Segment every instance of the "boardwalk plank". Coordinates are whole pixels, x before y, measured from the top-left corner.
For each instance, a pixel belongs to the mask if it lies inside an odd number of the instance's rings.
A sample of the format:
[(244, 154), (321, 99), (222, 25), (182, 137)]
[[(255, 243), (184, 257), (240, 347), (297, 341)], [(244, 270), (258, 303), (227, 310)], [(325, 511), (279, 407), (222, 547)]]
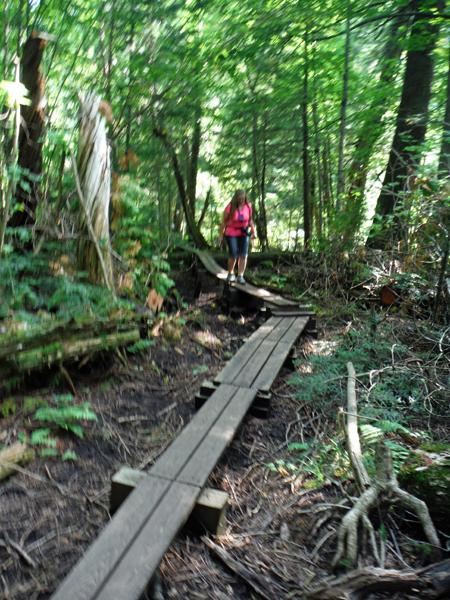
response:
[(201, 445), (194, 454), (189, 462), (176, 479), (181, 482), (202, 487), (206, 484), (207, 479), (225, 450), (232, 440), (240, 424), (256, 396), (256, 390), (248, 389), (238, 388), (235, 395), (227, 408), (211, 429)]
[(288, 356), (292, 346), (290, 343), (279, 342), (274, 349), (270, 356), (267, 360), (263, 368), (253, 382), (252, 387), (260, 391), (268, 391), (271, 389), (272, 385), (285, 361)]
[(232, 399), (236, 391), (234, 387), (227, 385), (221, 385), (216, 392), (213, 393), (208, 400), (177, 437), (169, 446), (155, 464), (149, 471), (149, 474), (168, 479), (174, 480), (189, 460), (212, 426), (217, 420)]
[(292, 345), (294, 344), (307, 325), (309, 317), (299, 317), (292, 320), (294, 321), (289, 329), (282, 337), (280, 341), (284, 343), (288, 343)]
[[(201, 491), (199, 487), (172, 482), (163, 502), (158, 505), (151, 517), (142, 528), (129, 551), (120, 562), (109, 579), (94, 600), (117, 600), (126, 598), (128, 600), (139, 600), (147, 587), (148, 583), (170, 545), (191, 512)], [(148, 477), (149, 481), (157, 478)]]
[(280, 341), (290, 328), (294, 324), (295, 318), (291, 317), (283, 317), (277, 325), (267, 337), (267, 340), (276, 342)]
[(268, 321), (253, 333), (248, 340), (239, 350), (226, 366), (214, 379), (215, 383), (232, 383), (255, 353), (264, 339), (268, 337), (280, 323), (284, 319), (271, 317)]
[(237, 376), (233, 380), (233, 385), (244, 387), (253, 387), (253, 383), (263, 368), (268, 358), (271, 354), (276, 346), (277, 342), (266, 339), (258, 346), (258, 351), (253, 354), (249, 361), (245, 364), (245, 368), (241, 370)]
[(115, 569), (120, 560), (127, 552), (134, 539), (141, 529), (143, 524), (147, 521), (161, 502), (170, 486), (170, 482), (160, 479), (144, 478), (116, 513), (114, 517), (90, 547), (58, 589), (52, 596), (50, 600), (88, 600), (94, 597), (106, 580)]

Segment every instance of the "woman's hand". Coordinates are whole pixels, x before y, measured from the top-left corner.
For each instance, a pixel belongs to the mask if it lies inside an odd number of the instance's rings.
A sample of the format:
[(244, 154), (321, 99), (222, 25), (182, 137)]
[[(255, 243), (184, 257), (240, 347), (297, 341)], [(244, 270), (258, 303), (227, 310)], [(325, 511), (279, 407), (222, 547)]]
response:
[(223, 246), (223, 237), (221, 236), (219, 236), (218, 241), (218, 245), (221, 250)]

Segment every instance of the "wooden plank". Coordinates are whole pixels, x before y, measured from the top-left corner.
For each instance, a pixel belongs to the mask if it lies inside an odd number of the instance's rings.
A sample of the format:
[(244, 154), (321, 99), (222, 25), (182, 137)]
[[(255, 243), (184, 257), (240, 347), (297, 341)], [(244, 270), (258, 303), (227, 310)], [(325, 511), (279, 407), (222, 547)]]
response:
[(131, 543), (142, 528), (142, 524), (147, 521), (162, 502), (171, 484), (170, 482), (162, 479), (157, 480), (149, 477), (142, 480), (117, 512), (114, 517), (76, 565), (52, 596), (50, 600), (88, 600), (95, 597), (105, 581), (116, 568), (119, 562), (128, 550)]
[(249, 361), (245, 364), (245, 368), (241, 370), (239, 374), (233, 379), (233, 385), (244, 387), (252, 387), (254, 382), (277, 343), (265, 339), (260, 345), (257, 352), (254, 353)]
[(279, 342), (275, 347), (272, 353), (264, 365), (256, 379), (252, 382), (252, 387), (261, 391), (269, 391), (278, 374), (290, 352), (292, 345), (289, 343)]
[(227, 385), (221, 385), (216, 392), (214, 392), (208, 400), (177, 437), (169, 446), (149, 471), (149, 474), (168, 479), (174, 480), (189, 460), (208, 432), (230, 402), (236, 391), (235, 387)]
[(310, 316), (315, 317), (316, 313), (310, 310), (304, 309), (306, 310), (299, 309), (297, 310), (275, 310), (271, 311), (273, 316), (278, 317), (299, 317), (303, 316), (308, 317)]
[(294, 321), (290, 328), (281, 339), (280, 341), (284, 343), (288, 343), (292, 346), (303, 331), (308, 323), (309, 317), (297, 317)]
[(221, 456), (235, 435), (236, 431), (256, 396), (256, 390), (249, 389), (237, 388), (236, 393), (228, 407), (210, 430), (208, 434), (183, 470), (176, 479), (181, 482), (203, 487)]
[(264, 340), (258, 339), (254, 339), (246, 342), (239, 350), (226, 366), (216, 377), (214, 381), (217, 383), (226, 384), (232, 384), (241, 371), (245, 368), (247, 364), (258, 351)]
[[(158, 505), (133, 542), (132, 546), (122, 559), (95, 598), (95, 600), (139, 600), (146, 589), (152, 576), (170, 545), (191, 512), (201, 491), (199, 487), (173, 482), (165, 496), (164, 501)], [(147, 479), (153, 480), (152, 476)]]
[(281, 318), (274, 318), (272, 317), (263, 325), (255, 331), (224, 368), (216, 377), (214, 380), (217, 383), (229, 383), (233, 382), (235, 378), (241, 371), (257, 350), (260, 344), (274, 329), (282, 320)]
[(276, 342), (280, 341), (292, 325), (294, 324), (295, 318), (291, 317), (283, 317), (280, 322), (267, 337), (267, 340)]

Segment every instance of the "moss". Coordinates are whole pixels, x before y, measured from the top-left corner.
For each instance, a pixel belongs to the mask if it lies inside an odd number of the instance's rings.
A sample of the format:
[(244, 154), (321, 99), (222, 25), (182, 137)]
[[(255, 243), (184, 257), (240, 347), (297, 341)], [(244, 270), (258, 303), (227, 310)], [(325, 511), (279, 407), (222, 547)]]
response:
[(404, 489), (422, 500), (426, 503), (433, 521), (437, 529), (442, 531), (450, 536), (450, 504), (446, 501), (450, 494), (450, 461), (446, 464), (441, 461), (441, 465), (436, 462), (431, 464), (429, 459), (417, 453), (412, 453), (410, 458), (398, 474), (399, 485)]
[(446, 452), (450, 452), (450, 444), (434, 443), (424, 443), (419, 447), (423, 450), (427, 452), (437, 453)]

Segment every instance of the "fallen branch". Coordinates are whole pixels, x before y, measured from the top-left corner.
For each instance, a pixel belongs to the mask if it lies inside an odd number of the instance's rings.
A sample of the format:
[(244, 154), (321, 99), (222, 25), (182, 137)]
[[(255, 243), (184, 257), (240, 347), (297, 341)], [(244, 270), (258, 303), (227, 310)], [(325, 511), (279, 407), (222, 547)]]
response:
[(402, 571), (368, 568), (352, 571), (341, 577), (330, 580), (306, 593), (307, 600), (362, 600), (370, 594), (381, 592), (389, 592), (392, 597), (396, 592), (411, 593), (413, 598), (419, 597), (423, 600), (437, 600), (450, 592), (450, 559), (441, 563), (434, 564), (417, 571)]
[(267, 600), (275, 600), (274, 591), (278, 592), (282, 598), (286, 597), (287, 590), (278, 585), (274, 582), (265, 578), (261, 575), (251, 571), (245, 567), (233, 557), (225, 550), (216, 544), (211, 540), (205, 536), (202, 536), (202, 541), (234, 572), (245, 580), (247, 584), (263, 598)]
[(22, 442), (18, 441), (0, 452), (0, 480), (4, 479), (16, 470), (15, 466), (19, 464), (25, 464), (34, 459), (35, 454), (34, 450)]
[(82, 356), (105, 350), (115, 349), (119, 347), (129, 345), (139, 340), (139, 331), (134, 328), (128, 331), (84, 339), (59, 340), (30, 350), (20, 350), (8, 356), (0, 362), (0, 378), (4, 379), (15, 374), (25, 373), (29, 371), (59, 365), (63, 362), (76, 361)]
[(350, 361), (347, 365), (348, 373), (347, 398), (348, 405), (347, 434), (347, 449), (350, 461), (359, 491), (361, 495), (370, 484), (370, 479), (363, 463), (362, 458), (358, 429), (357, 400), (356, 402), (355, 379), (356, 377), (353, 365)]

